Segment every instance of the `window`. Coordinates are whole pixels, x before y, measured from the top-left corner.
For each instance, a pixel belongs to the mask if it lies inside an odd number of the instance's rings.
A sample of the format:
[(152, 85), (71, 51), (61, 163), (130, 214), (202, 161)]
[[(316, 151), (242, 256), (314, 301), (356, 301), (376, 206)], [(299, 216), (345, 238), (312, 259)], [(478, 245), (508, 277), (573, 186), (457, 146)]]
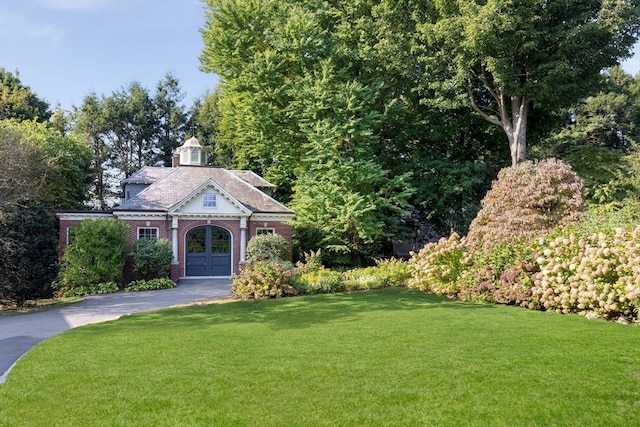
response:
[(202, 198), (202, 207), (205, 208), (217, 208), (217, 198), (215, 194), (204, 194)]
[(196, 150), (192, 150), (190, 154), (191, 159), (191, 164), (195, 164), (200, 163), (200, 151)]
[(138, 228), (138, 239), (158, 239), (158, 228), (143, 227), (139, 227), (141, 228)]
[(257, 228), (256, 231), (256, 235), (265, 235), (269, 234), (274, 235), (275, 233), (275, 229), (273, 228)]

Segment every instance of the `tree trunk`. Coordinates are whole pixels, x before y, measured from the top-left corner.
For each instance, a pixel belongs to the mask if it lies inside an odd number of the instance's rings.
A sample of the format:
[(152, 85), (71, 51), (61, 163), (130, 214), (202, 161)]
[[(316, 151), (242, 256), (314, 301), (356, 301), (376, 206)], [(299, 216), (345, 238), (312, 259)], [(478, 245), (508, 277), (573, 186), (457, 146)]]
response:
[(475, 101), (471, 85), (469, 85), (469, 98), (471, 103), (472, 109), (482, 116), (487, 121), (503, 129), (506, 134), (508, 139), (512, 163), (512, 167), (518, 165), (526, 160), (526, 144), (527, 122), (529, 110), (530, 100), (527, 96), (512, 96), (509, 103), (506, 97), (499, 88), (494, 88), (489, 85), (485, 79), (480, 79), (496, 102), (498, 107), (497, 111), (499, 118), (488, 114), (479, 107)]
[[(511, 120), (509, 124), (510, 132), (505, 125), (504, 129), (508, 137), (512, 163), (512, 168), (526, 160), (526, 143), (527, 123), (529, 107), (529, 100), (523, 97), (511, 97)], [(505, 123), (509, 122), (506, 116), (503, 120)]]

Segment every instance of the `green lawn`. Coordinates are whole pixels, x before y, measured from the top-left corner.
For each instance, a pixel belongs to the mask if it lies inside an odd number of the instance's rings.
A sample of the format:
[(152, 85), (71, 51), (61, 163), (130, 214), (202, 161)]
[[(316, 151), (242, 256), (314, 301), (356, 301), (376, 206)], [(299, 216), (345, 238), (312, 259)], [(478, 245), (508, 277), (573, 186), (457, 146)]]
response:
[(175, 426), (179, 425), (208, 426), (501, 426), (640, 426), (640, 327), (493, 305), (476, 305), (452, 301), (405, 289), (388, 289), (378, 291), (205, 305), (159, 311), (71, 330), (34, 348), (14, 369), (0, 388), (0, 426)]

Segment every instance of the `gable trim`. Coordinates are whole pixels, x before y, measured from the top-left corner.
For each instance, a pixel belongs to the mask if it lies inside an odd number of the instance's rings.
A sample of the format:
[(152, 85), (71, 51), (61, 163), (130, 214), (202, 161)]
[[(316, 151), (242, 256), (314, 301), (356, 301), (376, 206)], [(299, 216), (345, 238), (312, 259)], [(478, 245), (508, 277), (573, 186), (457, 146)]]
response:
[[(209, 178), (192, 192), (179, 202), (167, 210), (169, 214), (178, 213), (177, 211), (193, 200), (201, 194), (208, 188), (212, 188), (216, 191), (236, 208), (240, 210), (240, 213), (247, 215), (251, 215), (251, 211), (226, 191), (211, 178)], [(198, 214), (207, 216), (207, 214)], [(239, 214), (233, 214), (237, 216)]]

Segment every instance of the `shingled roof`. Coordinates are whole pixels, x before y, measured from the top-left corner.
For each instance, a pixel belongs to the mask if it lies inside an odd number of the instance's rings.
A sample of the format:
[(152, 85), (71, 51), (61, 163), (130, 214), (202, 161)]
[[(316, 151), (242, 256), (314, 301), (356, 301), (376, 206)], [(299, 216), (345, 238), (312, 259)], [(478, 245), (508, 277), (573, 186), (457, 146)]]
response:
[[(149, 186), (119, 207), (115, 208), (114, 211), (169, 211), (180, 204), (203, 185), (211, 181), (250, 211), (256, 213), (294, 214), (292, 211), (263, 192), (250, 183), (238, 176), (237, 171), (231, 172), (222, 168), (214, 167), (181, 166), (174, 168), (146, 167), (125, 181), (131, 183), (150, 184)], [(255, 175), (270, 187), (272, 185)]]

